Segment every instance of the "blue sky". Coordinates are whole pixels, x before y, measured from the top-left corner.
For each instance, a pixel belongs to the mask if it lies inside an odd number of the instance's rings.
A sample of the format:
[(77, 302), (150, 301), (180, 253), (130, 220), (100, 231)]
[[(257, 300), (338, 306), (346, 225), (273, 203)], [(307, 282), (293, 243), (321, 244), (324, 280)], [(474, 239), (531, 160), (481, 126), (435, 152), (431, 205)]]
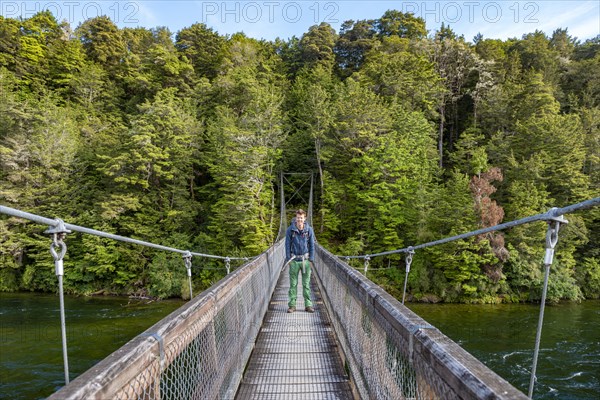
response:
[(122, 1), (118, 0), (70, 1), (10, 1), (0, 0), (0, 13), (6, 17), (31, 17), (35, 12), (45, 9), (52, 11), (59, 20), (68, 20), (74, 29), (82, 20), (99, 15), (107, 15), (121, 27), (148, 27), (166, 26), (174, 33), (197, 22), (202, 22), (223, 35), (242, 32), (251, 37), (272, 40), (278, 37), (285, 39), (295, 36), (299, 37), (313, 25), (328, 21), (338, 32), (342, 22), (348, 20), (373, 19), (381, 17), (386, 10), (391, 9), (412, 13), (426, 20), (427, 29), (431, 31), (438, 29), (443, 22), (470, 41), (479, 31), (486, 38), (506, 39), (512, 37), (520, 38), (524, 34), (540, 29), (549, 35), (557, 28), (568, 28), (570, 34), (583, 40), (600, 35), (600, 1), (554, 0), (521, 1), (517, 0), (411, 1), (357, 1), (273, 0), (241, 1), (177, 1), (155, 0)]

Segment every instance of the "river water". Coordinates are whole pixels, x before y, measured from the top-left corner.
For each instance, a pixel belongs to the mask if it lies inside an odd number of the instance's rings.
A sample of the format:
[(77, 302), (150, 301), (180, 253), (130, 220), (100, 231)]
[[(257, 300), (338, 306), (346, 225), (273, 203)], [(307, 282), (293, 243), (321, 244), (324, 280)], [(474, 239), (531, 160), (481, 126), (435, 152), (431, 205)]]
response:
[[(409, 308), (440, 330), (525, 394), (528, 392), (539, 311), (539, 305), (519, 304), (486, 305), (428, 304), (408, 304)], [(586, 301), (580, 304), (568, 303), (545, 307), (544, 321), (537, 367), (537, 383), (534, 388), (534, 399), (555, 399), (600, 400), (600, 301)]]
[[(58, 296), (28, 293), (10, 294), (0, 292), (0, 398), (13, 399), (38, 399), (47, 397), (64, 385), (64, 377)], [(65, 296), (65, 307), (70, 378), (71, 380), (123, 345), (128, 341), (182, 305), (182, 301), (172, 300), (148, 303), (140, 301), (131, 301), (127, 298), (103, 297), (73, 297)]]
[[(46, 397), (61, 387), (64, 383), (58, 296), (54, 295), (0, 293), (0, 398), (15, 399), (38, 399)], [(455, 341), (520, 390), (527, 394), (539, 309), (539, 305), (450, 305), (408, 304), (410, 308)], [(538, 383), (535, 388), (534, 399), (557, 399), (598, 400), (600, 391), (600, 301), (587, 301), (580, 304), (570, 303), (546, 307), (537, 373)], [(163, 301), (147, 304), (125, 298), (103, 297), (82, 298), (66, 297), (65, 304), (69, 351), (70, 379), (74, 378), (181, 305), (183, 301)]]

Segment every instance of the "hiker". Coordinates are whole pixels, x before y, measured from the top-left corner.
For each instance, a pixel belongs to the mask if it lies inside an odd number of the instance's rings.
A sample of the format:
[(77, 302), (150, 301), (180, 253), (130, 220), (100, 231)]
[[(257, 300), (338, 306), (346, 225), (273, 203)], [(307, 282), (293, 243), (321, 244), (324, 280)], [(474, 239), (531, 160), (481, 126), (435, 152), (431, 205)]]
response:
[(286, 240), (285, 244), (286, 252), (286, 262), (289, 262), (289, 280), (290, 286), (288, 295), (289, 299), (288, 306), (288, 313), (292, 313), (296, 311), (297, 288), (298, 276), (299, 272), (302, 271), (302, 292), (305, 304), (305, 311), (311, 313), (315, 312), (310, 297), (310, 287), (311, 265), (314, 261), (314, 232), (312, 228), (306, 221), (306, 212), (299, 208), (295, 213), (295, 217), (286, 232)]

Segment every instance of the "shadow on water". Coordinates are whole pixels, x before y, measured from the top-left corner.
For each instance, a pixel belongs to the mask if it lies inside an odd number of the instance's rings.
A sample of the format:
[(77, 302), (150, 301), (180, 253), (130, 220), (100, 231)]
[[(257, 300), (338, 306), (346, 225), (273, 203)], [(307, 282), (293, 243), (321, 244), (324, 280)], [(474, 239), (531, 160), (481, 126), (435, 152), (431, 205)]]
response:
[[(45, 398), (64, 385), (64, 376), (60, 325), (59, 300), (57, 296), (28, 293), (10, 294), (0, 292), (0, 398), (15, 399), (34, 399)], [(149, 302), (111, 297), (65, 297), (65, 307), (70, 379), (73, 379), (120, 347), (128, 341), (183, 304), (182, 300), (172, 300)]]
[[(446, 304), (409, 304), (408, 307), (436, 327), (517, 388), (526, 394), (528, 390), (539, 311), (539, 305), (521, 304), (481, 305)], [(598, 400), (600, 391), (600, 301), (586, 301), (580, 304), (568, 303), (546, 307), (537, 368), (537, 383), (534, 390), (534, 399), (557, 399)]]

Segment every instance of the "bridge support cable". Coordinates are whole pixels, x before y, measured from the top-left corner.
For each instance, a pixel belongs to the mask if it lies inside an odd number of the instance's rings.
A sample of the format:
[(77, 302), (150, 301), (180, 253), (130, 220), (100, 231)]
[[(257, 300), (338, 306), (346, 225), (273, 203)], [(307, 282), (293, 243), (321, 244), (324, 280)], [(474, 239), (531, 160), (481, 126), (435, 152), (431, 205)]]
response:
[(183, 255), (184, 263), (186, 268), (188, 279), (190, 295), (190, 300), (193, 299), (192, 278), (192, 273), (191, 269), (192, 265), (192, 257), (193, 257), (190, 251), (186, 251)]
[(286, 206), (284, 188), (284, 176), (283, 171), (280, 175), (280, 183), (279, 187), (280, 193), (280, 223), (279, 230), (277, 238), (275, 242), (276, 242), (284, 238), (285, 236), (287, 225), (286, 210)]
[[(171, 247), (161, 245), (145, 241), (122, 236), (84, 227), (67, 223), (64, 223), (64, 226), (71, 231), (89, 234), (96, 236), (123, 242), (139, 245), (164, 251), (179, 253), (183, 255), (189, 250), (183, 250)], [(56, 220), (51, 219), (22, 211), (17, 209), (0, 205), (0, 214), (4, 214), (33, 221), (41, 224), (53, 226), (56, 224)], [(196, 252), (191, 252), (192, 256), (224, 260), (228, 257), (227, 256), (214, 255)], [(250, 257), (229, 257), (232, 260), (239, 260), (248, 261), (258, 256)]]
[[(288, 173), (280, 172), (280, 224), (276, 242), (285, 238), (285, 234), (289, 223), (287, 216), (287, 205), (296, 198), (307, 204), (307, 221), (312, 227), (313, 223), (313, 203), (314, 173)], [(299, 186), (290, 180), (285, 176), (308, 176)], [(308, 203), (300, 192), (310, 181), (309, 194)], [(287, 183), (292, 189), (292, 194), (286, 201), (285, 186)]]
[(543, 323), (545, 304), (548, 286), (550, 271), (551, 266), (553, 262), (554, 252), (555, 247), (558, 241), (558, 232), (561, 224), (566, 224), (569, 222), (561, 215), (548, 221), (548, 227), (546, 235), (546, 249), (544, 261), (545, 270), (543, 288), (538, 321), (532, 366), (528, 393), (528, 397), (532, 399), (535, 383), (537, 380), (536, 375), (536, 371), (540, 345)]
[[(600, 196), (592, 199), (561, 208), (551, 208), (548, 212), (527, 217), (517, 220), (457, 235), (417, 245), (404, 248), (377, 253), (372, 253), (367, 256), (372, 257), (370, 258), (408, 252), (409, 247), (412, 247), (413, 250), (417, 250), (468, 238), (496, 231), (504, 230), (537, 221), (550, 221), (562, 215), (591, 208), (596, 206), (600, 206)], [(338, 257), (345, 259), (364, 259), (367, 255), (338, 255)]]
[(407, 253), (405, 261), (406, 265), (405, 273), (405, 277), (403, 290), (402, 303), (404, 306), (406, 293), (407, 285), (408, 278), (414, 253), (414, 249), (411, 247), (409, 247)]
[(370, 259), (371, 259), (369, 255), (366, 255), (364, 258), (364, 275), (367, 276), (367, 275), (369, 264)]
[(313, 200), (314, 174), (311, 173), (310, 180), (310, 189), (309, 200), (307, 209), (308, 217), (308, 222), (314, 229), (313, 220)]
[(66, 323), (64, 301), (63, 279), (64, 273), (64, 267), (63, 260), (67, 250), (67, 246), (64, 242), (67, 233), (72, 232), (66, 228), (64, 222), (59, 219), (55, 220), (55, 225), (52, 225), (44, 232), (52, 235), (52, 242), (50, 247), (50, 251), (55, 263), (55, 271), (58, 281), (59, 296), (60, 316), (61, 330), (62, 348), (65, 380), (65, 384), (69, 384), (69, 373), (68, 352), (66, 330)]

